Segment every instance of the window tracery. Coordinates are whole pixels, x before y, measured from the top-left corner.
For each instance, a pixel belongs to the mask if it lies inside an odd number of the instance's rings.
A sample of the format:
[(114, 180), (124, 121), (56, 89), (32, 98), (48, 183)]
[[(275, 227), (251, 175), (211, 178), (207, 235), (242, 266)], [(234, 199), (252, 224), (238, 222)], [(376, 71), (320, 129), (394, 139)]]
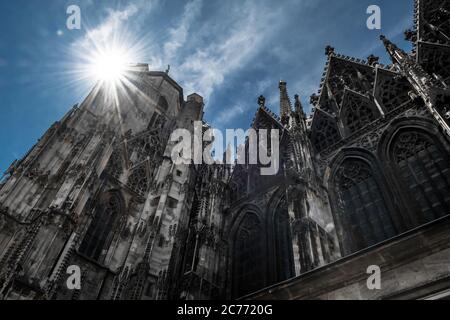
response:
[(79, 252), (92, 259), (98, 260), (107, 248), (120, 217), (123, 211), (123, 200), (117, 192), (109, 192), (104, 195), (95, 209), (93, 218), (81, 244), (79, 250)]
[(338, 104), (342, 104), (345, 88), (348, 88), (359, 93), (364, 94), (370, 93), (373, 87), (374, 77), (371, 67), (358, 66), (357, 64), (339, 59), (333, 59), (331, 66), (330, 65), (331, 71), (328, 79), (328, 83), (332, 92), (335, 97)]
[(343, 107), (343, 124), (349, 135), (353, 134), (372, 122), (379, 117), (379, 113), (375, 111), (375, 106), (373, 105), (365, 99), (358, 97), (351, 93), (346, 95)]
[(234, 270), (233, 274), (234, 292), (234, 297), (241, 297), (264, 287), (264, 266), (265, 262), (264, 255), (264, 239), (262, 235), (262, 227), (260, 219), (253, 213), (247, 213), (241, 222), (235, 235), (234, 248)]
[(393, 110), (409, 100), (410, 98), (408, 92), (412, 89), (408, 81), (404, 78), (397, 78), (393, 76), (384, 76), (379, 74), (378, 88), (377, 88), (380, 99), (383, 106), (386, 110), (388, 112)]
[(112, 176), (118, 179), (122, 174), (123, 172), (124, 167), (123, 154), (122, 149), (116, 147), (113, 152), (110, 158), (107, 168), (107, 172)]
[(344, 161), (335, 174), (335, 182), (338, 198), (337, 200), (340, 211), (339, 219), (343, 229), (350, 231), (343, 235), (347, 237), (345, 241), (352, 247), (352, 251), (356, 251), (374, 244), (391, 237), (396, 234), (395, 227), (391, 218), (389, 210), (378, 182), (375, 178), (373, 171), (367, 162), (356, 158), (351, 158)]
[(341, 139), (336, 122), (327, 116), (322, 114), (316, 114), (313, 125), (312, 134), (312, 141), (317, 150), (320, 152), (336, 143)]
[(144, 196), (147, 192), (150, 186), (149, 181), (148, 173), (146, 167), (146, 165), (143, 165), (138, 168), (134, 170), (133, 171), (131, 175), (129, 176), (127, 185), (133, 190), (135, 191), (142, 196)]
[(403, 185), (406, 185), (412, 200), (416, 203), (415, 207), (420, 208), (422, 215), (419, 219), (421, 223), (433, 220), (450, 212), (450, 162), (448, 154), (426, 133), (414, 130), (409, 130), (399, 133), (395, 138), (392, 145), (391, 155), (398, 169), (397, 173)]

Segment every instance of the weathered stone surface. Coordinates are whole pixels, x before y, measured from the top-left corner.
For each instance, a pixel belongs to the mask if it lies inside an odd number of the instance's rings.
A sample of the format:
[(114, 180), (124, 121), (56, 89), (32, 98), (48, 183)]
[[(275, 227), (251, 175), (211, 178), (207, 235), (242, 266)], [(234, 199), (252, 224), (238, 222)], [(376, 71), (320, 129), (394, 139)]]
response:
[[(280, 81), (280, 118), (270, 110), (263, 95), (259, 96), (252, 128), (256, 130), (278, 130), (280, 134), (279, 171), (273, 175), (261, 175), (261, 164), (173, 164), (171, 155), (175, 142), (168, 141), (170, 134), (179, 127), (194, 132), (194, 121), (202, 121), (201, 131), (211, 128), (203, 119), (203, 98), (195, 93), (184, 98), (183, 90), (166, 72), (148, 71), (148, 65), (138, 63), (130, 77), (133, 86), (114, 99), (104, 87), (96, 86), (81, 104), (73, 107), (61, 120), (52, 125), (25, 157), (11, 165), (4, 180), (0, 182), (0, 299), (232, 299), (241, 297), (287, 299), (410, 299), (427, 297), (450, 287), (449, 240), (450, 189), (449, 90), (449, 30), (420, 30), (430, 21), (447, 21), (449, 8), (436, 10), (441, 3), (433, 0), (418, 1), (417, 30), (408, 35), (416, 50), (408, 54), (384, 37), (381, 37), (393, 64), (385, 68), (372, 54), (367, 62), (338, 54), (332, 46), (327, 47), (327, 62), (319, 93), (312, 96), (313, 114), (307, 117), (297, 94), (292, 108), (286, 82)], [(382, 272), (381, 290), (368, 290), (366, 269), (377, 264)], [(82, 288), (74, 290), (67, 288), (67, 267), (80, 266)]]

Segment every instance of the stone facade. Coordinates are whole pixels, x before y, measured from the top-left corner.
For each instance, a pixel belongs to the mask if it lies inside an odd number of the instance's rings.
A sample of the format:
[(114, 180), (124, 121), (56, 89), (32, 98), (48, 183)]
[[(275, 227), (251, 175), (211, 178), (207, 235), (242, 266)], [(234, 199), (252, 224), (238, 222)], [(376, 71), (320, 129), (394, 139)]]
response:
[[(8, 299), (232, 299), (246, 296), (266, 287), (272, 288), (247, 297), (260, 298), (416, 298), (423, 285), (443, 289), (447, 282), (440, 280), (448, 276), (448, 224), (446, 217), (450, 212), (450, 143), (449, 135), (450, 33), (448, 1), (416, 0), (415, 29), (404, 33), (414, 44), (413, 52), (405, 53), (386, 38), (381, 38), (392, 61), (390, 66), (379, 65), (377, 57), (371, 56), (365, 61), (340, 55), (330, 46), (325, 49), (328, 58), (319, 92), (311, 97), (314, 112), (307, 117), (297, 94), (292, 105), (285, 82), (280, 81), (280, 115), (276, 115), (266, 106), (264, 97), (260, 96), (252, 128), (280, 131), (280, 169), (275, 176), (260, 175), (261, 165), (197, 164), (175, 165), (170, 156), (175, 144), (168, 139), (177, 127), (194, 132), (194, 122), (203, 120), (203, 98), (196, 94), (189, 95), (185, 102), (182, 88), (164, 72), (149, 71), (146, 64), (135, 65), (129, 75), (128, 84), (112, 94), (110, 88), (97, 85), (82, 104), (73, 107), (65, 117), (51, 127), (23, 159), (12, 164), (0, 185), (0, 298)], [(390, 269), (388, 289), (377, 295), (366, 292), (362, 281), (367, 265), (379, 263)], [(71, 291), (66, 285), (67, 266), (80, 266), (82, 288)], [(203, 131), (210, 127), (203, 121)], [(420, 274), (416, 283), (412, 275)]]
[[(278, 285), (266, 289), (246, 297), (247, 299), (276, 300), (301, 300), (305, 299), (324, 300), (364, 300), (385, 299), (395, 300), (414, 299), (429, 300), (444, 299), (448, 300), (450, 295), (450, 243), (449, 234), (450, 222), (448, 216), (418, 228), (336, 261)], [(380, 267), (380, 288), (370, 290), (367, 284), (370, 274), (366, 273), (368, 266), (376, 265)]]

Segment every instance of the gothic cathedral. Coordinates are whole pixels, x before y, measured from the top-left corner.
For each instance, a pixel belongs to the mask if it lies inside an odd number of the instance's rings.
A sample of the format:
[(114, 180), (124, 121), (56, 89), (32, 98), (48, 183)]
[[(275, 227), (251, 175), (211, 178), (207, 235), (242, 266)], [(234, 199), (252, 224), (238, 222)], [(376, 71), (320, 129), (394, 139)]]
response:
[[(80, 105), (75, 106), (48, 130), (24, 158), (13, 163), (0, 183), (0, 299), (11, 299), (250, 299), (422, 298), (450, 288), (450, 67), (450, 2), (446, 0), (415, 0), (415, 27), (404, 34), (414, 45), (409, 54), (384, 37), (380, 37), (393, 63), (384, 67), (373, 54), (366, 61), (341, 55), (330, 46), (326, 48), (327, 62), (318, 93), (311, 96), (312, 113), (307, 116), (297, 94), (291, 99), (284, 81), (279, 82), (280, 100), (278, 116), (269, 110), (263, 96), (259, 97), (252, 128), (280, 131), (280, 161), (278, 175), (260, 175), (260, 165), (240, 164), (174, 164), (171, 157), (173, 146), (170, 136), (174, 129), (183, 128), (193, 132), (193, 122), (203, 121), (203, 131), (210, 127), (203, 119), (203, 98), (195, 93), (184, 98), (183, 89), (165, 72), (150, 71), (147, 64), (134, 64), (127, 88), (113, 95), (107, 87), (97, 85)], [(379, 265), (386, 278), (382, 291), (372, 292), (364, 288), (367, 266)], [(81, 273), (81, 287), (67, 287), (68, 266), (78, 266)]]

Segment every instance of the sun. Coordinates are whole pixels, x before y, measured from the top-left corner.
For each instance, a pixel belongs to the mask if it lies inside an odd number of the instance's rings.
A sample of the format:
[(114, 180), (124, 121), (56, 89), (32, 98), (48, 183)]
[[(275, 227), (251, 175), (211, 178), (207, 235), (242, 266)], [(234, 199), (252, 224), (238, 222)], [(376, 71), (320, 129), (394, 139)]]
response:
[(119, 24), (108, 23), (93, 29), (86, 28), (85, 35), (75, 40), (68, 48), (68, 53), (71, 58), (71, 63), (68, 64), (65, 72), (71, 79), (67, 83), (72, 86), (76, 87), (77, 91), (84, 96), (88, 91), (90, 97), (101, 95), (104, 98), (114, 101), (114, 104), (118, 104), (121, 97), (125, 97), (131, 92), (139, 92), (135, 84), (135, 80), (139, 77), (136, 71), (138, 62), (145, 61), (151, 48), (151, 44), (147, 38), (141, 34), (133, 32), (125, 25)]
[(101, 50), (99, 50), (92, 56), (90, 65), (89, 70), (91, 77), (101, 82), (108, 84), (116, 84), (120, 82), (125, 76), (127, 69), (131, 62), (129, 59), (130, 58), (126, 51), (120, 48), (116, 48), (112, 47)]

